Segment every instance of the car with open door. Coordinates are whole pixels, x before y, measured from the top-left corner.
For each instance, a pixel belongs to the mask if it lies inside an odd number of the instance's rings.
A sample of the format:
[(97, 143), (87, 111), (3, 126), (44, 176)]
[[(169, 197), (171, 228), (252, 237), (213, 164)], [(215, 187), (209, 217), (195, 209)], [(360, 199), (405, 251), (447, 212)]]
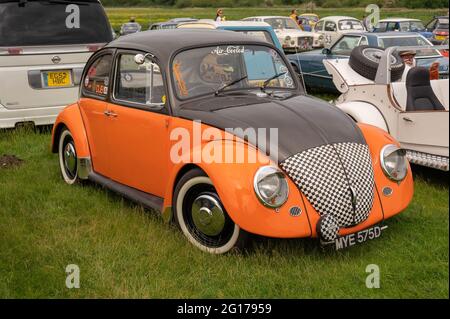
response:
[[(431, 79), (430, 69), (418, 66), (407, 68), (397, 52), (406, 48), (392, 47), (385, 50), (378, 47), (362, 46), (354, 49), (349, 59), (329, 60), (324, 61), (327, 71), (332, 75), (334, 83), (342, 94), (335, 102), (336, 106), (345, 112), (356, 122), (373, 125), (380, 128), (394, 137), (406, 151), (409, 161), (416, 164), (447, 171), (449, 170), (449, 79)], [(408, 51), (425, 51), (425, 47), (407, 47)], [(433, 46), (427, 49), (433, 51), (441, 48)]]
[(105, 12), (102, 6), (98, 0), (79, 0), (75, 1), (65, 0), (0, 0), (0, 128), (11, 128), (20, 123), (29, 122), (38, 125), (46, 125), (53, 124), (58, 113), (67, 105), (77, 101), (81, 74), (86, 62), (94, 52), (112, 40), (112, 30)]
[(216, 30), (177, 29), (137, 33), (114, 41), (91, 57), (83, 73), (80, 99), (60, 113), (53, 130), (52, 151), (58, 154), (60, 170), (65, 182), (72, 185), (87, 179), (100, 184), (161, 213), (165, 220), (175, 222), (189, 241), (201, 250), (216, 254), (223, 254), (244, 244), (249, 234), (280, 238), (317, 238), (340, 249), (380, 237), (386, 227), (379, 224), (404, 210), (413, 197), (413, 177), (403, 150), (389, 134), (373, 126), (359, 125), (338, 109), (321, 100), (307, 96), (301, 83), (281, 50), (266, 41), (235, 32)]

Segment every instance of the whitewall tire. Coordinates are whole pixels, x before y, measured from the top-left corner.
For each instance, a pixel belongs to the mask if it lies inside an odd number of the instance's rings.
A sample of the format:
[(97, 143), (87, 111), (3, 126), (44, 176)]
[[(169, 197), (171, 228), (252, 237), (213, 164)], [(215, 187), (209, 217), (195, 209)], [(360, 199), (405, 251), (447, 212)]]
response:
[(60, 136), (59, 140), (58, 151), (59, 159), (61, 174), (64, 180), (67, 184), (72, 185), (79, 181), (78, 174), (78, 170), (77, 155), (74, 141), (72, 135), (68, 129), (64, 129)]

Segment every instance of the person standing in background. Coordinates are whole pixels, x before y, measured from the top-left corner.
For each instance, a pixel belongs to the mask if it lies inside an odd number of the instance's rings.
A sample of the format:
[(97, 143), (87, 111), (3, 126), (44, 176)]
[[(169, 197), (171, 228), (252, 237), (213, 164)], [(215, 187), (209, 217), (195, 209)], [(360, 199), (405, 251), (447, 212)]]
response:
[(226, 20), (223, 12), (223, 9), (218, 9), (216, 13), (216, 16), (215, 21), (217, 22), (221, 22)]
[(291, 13), (289, 17), (296, 22), (297, 26), (299, 22), (298, 17), (298, 13), (297, 9), (293, 9), (292, 8)]

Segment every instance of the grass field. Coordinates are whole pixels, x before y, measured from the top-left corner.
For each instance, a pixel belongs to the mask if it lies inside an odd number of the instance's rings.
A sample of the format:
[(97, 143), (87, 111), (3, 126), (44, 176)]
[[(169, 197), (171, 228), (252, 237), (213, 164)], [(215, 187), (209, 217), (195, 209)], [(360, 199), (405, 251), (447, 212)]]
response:
[[(109, 298), (257, 298), (448, 298), (449, 272), (448, 268), (449, 210), (448, 174), (416, 168), (416, 190), (413, 202), (405, 212), (387, 222), (389, 228), (380, 239), (342, 252), (322, 250), (315, 240), (254, 240), (254, 249), (243, 255), (235, 254), (216, 256), (205, 254), (192, 246), (175, 227), (167, 225), (153, 212), (146, 211), (114, 194), (93, 185), (69, 187), (60, 178), (56, 156), (49, 152), (50, 133), (23, 129), (0, 132), (0, 155), (6, 154), (15, 155), (24, 160), (20, 167), (6, 169), (0, 167), (0, 298), (76, 298), (80, 297)], [(70, 290), (65, 287), (65, 267), (69, 264), (78, 264), (81, 275), (81, 288)], [(381, 272), (381, 289), (367, 289), (365, 268), (368, 264), (378, 264)]]
[[(202, 19), (206, 18), (211, 19), (215, 17), (215, 8), (188, 8), (184, 9), (151, 7), (149, 8), (107, 8), (106, 10), (113, 28), (117, 31), (123, 23), (127, 22), (130, 17), (135, 17), (138, 22), (143, 26), (143, 29), (147, 29), (149, 25), (157, 22), (166, 21), (172, 18), (181, 17), (192, 17)], [(228, 20), (239, 20), (245, 17), (263, 15), (278, 15), (287, 16), (292, 8), (288, 7), (275, 7), (271, 8), (259, 7), (253, 8), (224, 8), (225, 15)], [(425, 23), (431, 20), (434, 15), (446, 14), (447, 10), (408, 9), (402, 8), (381, 9), (381, 18), (394, 17), (404, 17), (421, 19)], [(361, 19), (365, 13), (363, 8), (328, 8), (324, 9), (320, 8), (315, 11), (321, 17), (336, 15), (343, 15), (350, 16)]]

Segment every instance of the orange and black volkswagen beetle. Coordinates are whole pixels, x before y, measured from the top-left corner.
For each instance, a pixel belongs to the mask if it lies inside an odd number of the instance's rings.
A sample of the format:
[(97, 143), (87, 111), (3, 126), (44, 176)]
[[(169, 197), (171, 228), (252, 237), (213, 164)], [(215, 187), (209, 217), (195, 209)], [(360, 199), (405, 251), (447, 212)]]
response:
[(312, 237), (341, 249), (379, 237), (384, 227), (382, 222), (408, 207), (413, 195), (413, 178), (404, 152), (389, 134), (373, 126), (358, 124), (332, 105), (307, 95), (283, 53), (267, 42), (256, 37), (227, 31), (187, 29), (145, 32), (122, 37), (95, 53), (87, 63), (81, 81), (80, 100), (60, 113), (53, 130), (52, 152), (58, 153), (61, 172), (65, 182), (72, 184), (88, 179), (115, 191), (145, 206), (158, 210), (166, 220), (177, 223), (188, 240), (203, 251), (218, 254), (225, 253), (242, 244), (249, 233), (276, 238), (295, 238)]

